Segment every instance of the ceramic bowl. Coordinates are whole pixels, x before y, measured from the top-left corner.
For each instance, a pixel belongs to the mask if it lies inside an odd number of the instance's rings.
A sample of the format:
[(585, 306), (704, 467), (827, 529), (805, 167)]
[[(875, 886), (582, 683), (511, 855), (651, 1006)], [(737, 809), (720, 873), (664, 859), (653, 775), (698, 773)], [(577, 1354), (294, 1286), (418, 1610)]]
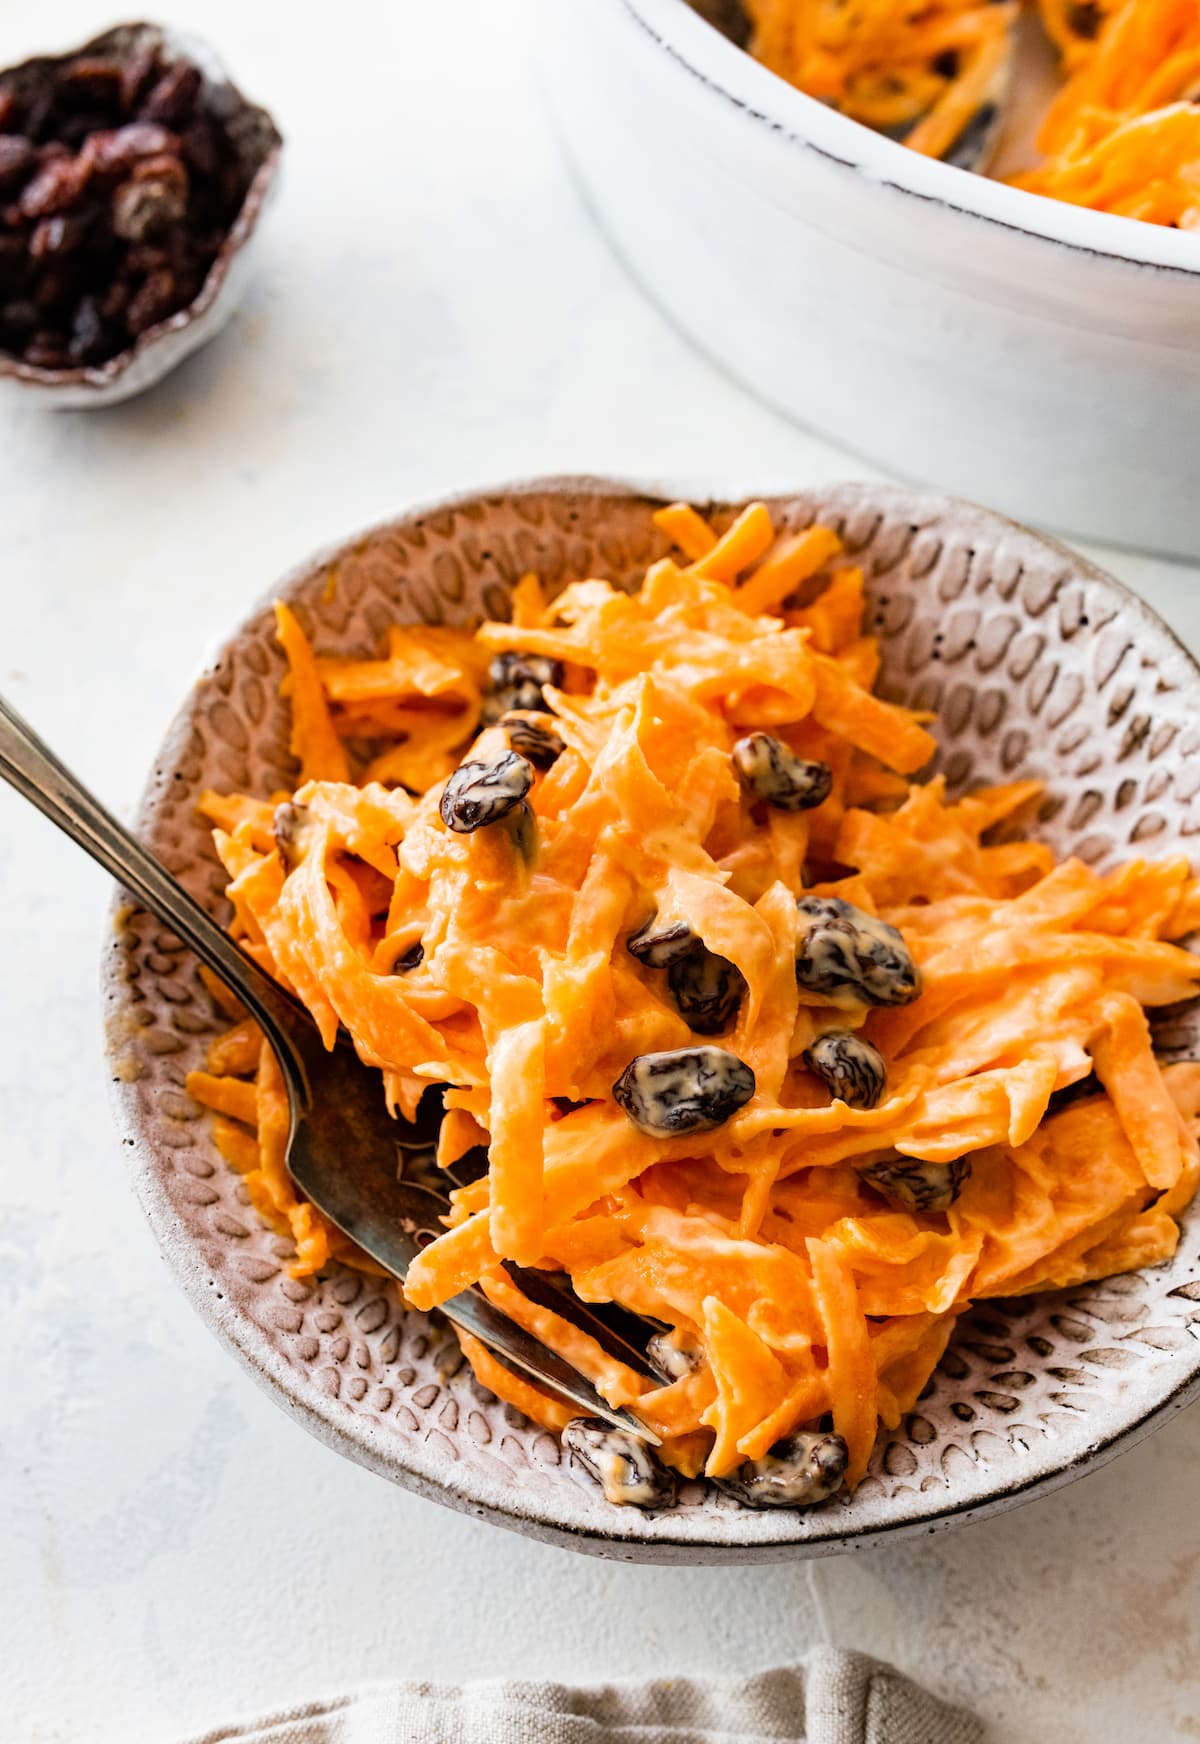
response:
[[(1200, 1208), (1193, 1208), (1172, 1264), (1052, 1296), (986, 1305), (965, 1317), (926, 1395), (896, 1433), (883, 1435), (859, 1493), (808, 1512), (749, 1512), (700, 1483), (686, 1487), (679, 1507), (653, 1515), (611, 1506), (563, 1457), (557, 1442), (476, 1385), (441, 1319), (403, 1311), (394, 1287), (339, 1268), (314, 1281), (287, 1277), (289, 1246), (260, 1224), (182, 1085), (220, 1024), (179, 941), (138, 910), (123, 911), (103, 969), (116, 1114), (136, 1190), (169, 1263), (206, 1322), (295, 1419), (333, 1448), (408, 1488), (534, 1536), (620, 1559), (671, 1562), (796, 1558), (856, 1548), (875, 1538), (929, 1532), (1004, 1509), (1114, 1455), (1188, 1400), (1200, 1384)], [(1038, 831), (1058, 851), (1104, 865), (1134, 853), (1175, 854), (1200, 830), (1200, 689), (1195, 663), (1148, 609), (1111, 579), (1059, 547), (964, 503), (893, 487), (846, 485), (772, 501), (784, 527), (831, 522), (865, 569), (887, 696), (940, 711), (938, 766), (953, 791), (1034, 774), (1047, 783)], [(666, 548), (650, 517), (660, 499), (650, 487), (562, 479), (506, 488), (412, 512), (316, 558), (281, 585), (323, 650), (368, 655), (393, 621), (465, 622), (507, 614), (511, 585), (532, 568), (553, 588), (594, 573), (628, 585)], [(194, 804), (204, 786), (266, 794), (293, 782), (272, 615), (264, 604), (235, 632), (191, 693), (158, 754), (139, 822), (148, 844), (214, 914), (224, 916), (223, 877)], [(1177, 1019), (1158, 1045), (1187, 1054), (1199, 1039), (1191, 1021)]]
[(0, 351), (0, 397), (53, 409), (92, 409), (116, 404), (152, 386), (220, 331), (239, 306), (249, 280), (252, 249), (263, 213), (277, 189), (283, 139), (267, 110), (250, 103), (232, 82), (214, 51), (200, 39), (142, 21), (118, 26), (63, 55), (37, 57), (0, 73), (0, 88), (35, 83), (50, 67), (81, 54), (129, 61), (147, 48), (160, 47), (167, 59), (187, 58), (205, 74), (207, 109), (226, 123), (251, 177), (242, 207), (196, 297), (189, 305), (145, 330), (128, 348), (101, 365), (51, 370), (40, 368)]
[(1090, 537), (1193, 556), (1200, 555), (1200, 506), (1195, 461), (1200, 405), (1200, 237), (1052, 202), (917, 155), (808, 98), (752, 60), (680, 0), (544, 0), (539, 34), (544, 88), (557, 129), (591, 206), (628, 267), (676, 323), (714, 359), (775, 407), (897, 473), (995, 505), (1015, 516)]

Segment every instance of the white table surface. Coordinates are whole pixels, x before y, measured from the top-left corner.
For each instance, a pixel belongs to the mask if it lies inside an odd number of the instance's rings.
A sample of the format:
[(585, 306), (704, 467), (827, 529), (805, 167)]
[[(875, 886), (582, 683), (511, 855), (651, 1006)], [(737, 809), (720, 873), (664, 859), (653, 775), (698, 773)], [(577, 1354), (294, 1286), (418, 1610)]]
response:
[[(1200, 1415), (1193, 1409), (1135, 1452), (1050, 1499), (927, 1544), (780, 1568), (671, 1570), (615, 1566), (531, 1543), (407, 1496), (309, 1440), (219, 1349), (170, 1281), (126, 1185), (107, 1109), (95, 983), (108, 885), (64, 840), (5, 789), (0, 792), (0, 1120), (4, 1335), (0, 1343), (0, 1737), (15, 1743), (168, 1740), (240, 1714), (387, 1675), (544, 1674), (567, 1679), (767, 1666), (824, 1639), (873, 1652), (985, 1714), (1005, 1744), (1105, 1744), (1200, 1738)], [(324, 542), (439, 492), (520, 475), (573, 471), (798, 483), (864, 474), (863, 464), (777, 419), (689, 350), (613, 263), (560, 163), (537, 101), (527, 7), (479, 0), (342, 0), (337, 6), (208, 0), (159, 10), (180, 25), (201, 21), (249, 92), (271, 104), (289, 140), (286, 182), (246, 308), (226, 335), (142, 401), (99, 415), (6, 410), (0, 418), (0, 687), (94, 786), (128, 817), (162, 731), (203, 654), (280, 572)], [(0, 61), (82, 38), (109, 21), (82, 0), (0, 0)], [(1124, 553), (1109, 562), (1200, 647), (1200, 586), (1195, 572)]]

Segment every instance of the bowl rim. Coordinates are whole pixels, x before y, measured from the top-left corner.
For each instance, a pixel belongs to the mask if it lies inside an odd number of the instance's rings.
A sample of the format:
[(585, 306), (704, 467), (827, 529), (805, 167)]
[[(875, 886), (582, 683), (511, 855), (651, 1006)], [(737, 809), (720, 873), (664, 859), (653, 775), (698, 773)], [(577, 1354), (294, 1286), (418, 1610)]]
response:
[(804, 150), (811, 151), (877, 185), (1002, 230), (1057, 244), (1076, 253), (1189, 278), (1200, 276), (1200, 238), (1172, 228), (1084, 208), (1007, 185), (907, 149), (793, 87), (728, 40), (682, 0), (606, 0), (610, 7), (624, 12), (666, 58), (754, 124)]
[[(111, 1107), (134, 1190), (165, 1262), (205, 1324), (274, 1402), (326, 1446), (416, 1495), (539, 1540), (605, 1558), (648, 1563), (690, 1565), (804, 1560), (854, 1551), (882, 1541), (927, 1537), (971, 1521), (990, 1518), (1064, 1486), (1137, 1445), (1178, 1411), (1200, 1397), (1200, 1346), (1190, 1355), (1190, 1366), (1158, 1402), (1090, 1442), (1083, 1451), (1023, 1480), (1001, 1481), (990, 1495), (931, 1507), (916, 1497), (901, 1520), (812, 1536), (804, 1535), (804, 1511), (780, 1511), (796, 1528), (793, 1534), (752, 1542), (731, 1541), (717, 1531), (685, 1537), (639, 1535), (637, 1519), (616, 1521), (611, 1528), (570, 1524), (537, 1504), (485, 1499), (420, 1469), (382, 1448), (369, 1425), (336, 1409), (337, 1401), (296, 1388), (294, 1373), (265, 1342), (254, 1322), (215, 1290), (213, 1275), (197, 1243), (182, 1234), (163, 1183), (161, 1162), (141, 1123), (134, 1082), (118, 1068), (124, 1048), (119, 1031), (105, 1025), (104, 1045)], [(893, 497), (939, 514), (967, 515), (1034, 540), (1071, 564), (1075, 575), (1110, 590), (1173, 657), (1183, 676), (1200, 682), (1200, 660), (1139, 594), (1064, 543), (992, 510), (936, 490), (872, 481), (818, 481), (808, 486), (771, 480), (768, 488), (749, 490), (740, 481), (618, 478), (579, 474), (530, 477), (430, 498), (320, 548), (252, 601), (246, 613), (204, 658), (157, 750), (135, 813), (134, 832), (144, 836), (161, 790), (159, 776), (189, 732), (195, 690), (275, 598), (290, 596), (303, 582), (375, 536), (487, 500), (577, 492), (596, 496), (663, 503), (682, 499), (733, 506), (760, 498), (770, 503), (807, 491), (877, 505)], [(111, 903), (114, 923), (100, 961), (102, 1006), (121, 999), (123, 917), (130, 901), (118, 887)]]
[(143, 331), (126, 347), (103, 363), (52, 369), (30, 364), (13, 354), (0, 349), (0, 381), (8, 380), (52, 394), (57, 388), (106, 396), (141, 359), (161, 341), (182, 333), (209, 313), (222, 294), (235, 260), (254, 238), (278, 175), (285, 140), (270, 110), (246, 97), (217, 52), (200, 36), (141, 18), (113, 24), (76, 47), (31, 55), (0, 67), (0, 78), (44, 66), (51, 67), (84, 55), (105, 52), (116, 39), (133, 32), (155, 33), (168, 53), (189, 58), (201, 65), (208, 81), (218, 83), (230, 94), (242, 114), (259, 117), (272, 142), (250, 181), (241, 204), (198, 291), (190, 302)]

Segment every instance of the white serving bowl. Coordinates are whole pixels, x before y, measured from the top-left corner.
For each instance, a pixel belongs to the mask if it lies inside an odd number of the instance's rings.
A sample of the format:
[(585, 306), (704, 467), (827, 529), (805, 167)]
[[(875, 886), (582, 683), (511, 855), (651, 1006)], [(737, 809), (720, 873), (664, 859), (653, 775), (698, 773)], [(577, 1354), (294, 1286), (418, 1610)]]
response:
[(561, 139), (615, 248), (655, 299), (703, 349), (774, 406), (882, 465), (1021, 517), (1093, 538), (1200, 557), (1200, 236), (1066, 206), (919, 156), (834, 112), (774, 76), (676, 0), (545, 0), (541, 24), (545, 89)]

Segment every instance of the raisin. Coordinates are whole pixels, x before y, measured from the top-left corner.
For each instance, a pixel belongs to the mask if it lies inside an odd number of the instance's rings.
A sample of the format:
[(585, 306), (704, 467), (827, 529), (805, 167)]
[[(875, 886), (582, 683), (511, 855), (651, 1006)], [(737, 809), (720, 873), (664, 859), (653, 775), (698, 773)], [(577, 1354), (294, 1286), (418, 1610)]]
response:
[(141, 102), (139, 116), (141, 120), (175, 127), (191, 121), (202, 86), (202, 76), (198, 68), (186, 62), (179, 62), (164, 75)]
[(123, 69), (118, 62), (99, 57), (81, 56), (69, 63), (60, 73), (58, 79), (58, 93), (70, 102), (85, 105), (94, 110), (120, 109), (122, 99)]
[(797, 947), (796, 976), (799, 987), (836, 1005), (867, 1005), (896, 1006), (910, 1003), (920, 993), (920, 977), (900, 931), (842, 899), (803, 896), (796, 900), (802, 928)]
[(80, 299), (73, 317), (68, 351), (73, 363), (85, 365), (100, 361), (111, 352), (113, 340), (112, 330), (105, 321), (95, 296), (89, 295)]
[(34, 260), (61, 257), (78, 248), (86, 237), (88, 226), (85, 218), (76, 214), (58, 214), (38, 221), (30, 237), (29, 252)]
[(36, 218), (70, 210), (80, 202), (91, 174), (91, 164), (81, 155), (56, 157), (44, 163), (25, 186), (18, 203), (22, 215), (27, 218)]
[(666, 1332), (657, 1332), (646, 1341), (645, 1354), (649, 1363), (661, 1376), (670, 1381), (682, 1379), (699, 1369), (703, 1361), (703, 1353), (694, 1343), (680, 1343), (675, 1336)]
[(553, 729), (553, 716), (546, 715), (511, 712), (502, 715), (497, 724), (505, 730), (511, 748), (541, 770), (548, 769), (565, 750), (564, 742)]
[(732, 757), (739, 779), (755, 796), (775, 808), (791, 812), (812, 809), (822, 804), (828, 797), (832, 788), (832, 771), (826, 763), (801, 759), (783, 742), (765, 733), (756, 732), (738, 741), (733, 748)]
[(178, 137), (164, 127), (142, 122), (135, 122), (91, 135), (81, 153), (98, 176), (124, 178), (140, 160), (176, 153), (179, 145)]
[(70, 366), (69, 348), (65, 335), (55, 329), (37, 332), (26, 345), (24, 355), (26, 362), (35, 367), (56, 370)]
[(211, 176), (216, 172), (219, 162), (219, 152), (213, 128), (207, 120), (202, 118), (191, 123), (180, 135), (180, 155), (189, 168), (204, 176)]
[(37, 167), (39, 162), (39, 153), (33, 143), (23, 135), (13, 134), (0, 134), (0, 193), (16, 192)]
[(551, 685), (560, 689), (565, 676), (563, 664), (557, 658), (510, 650), (497, 655), (490, 663), (489, 674), (492, 692), (485, 700), (483, 714), (485, 723), (495, 723), (503, 713), (512, 711), (545, 712), (544, 686)]
[(167, 268), (149, 274), (131, 298), (125, 314), (125, 326), (130, 335), (136, 337), (163, 319), (180, 305), (175, 277)]
[(307, 809), (290, 801), (286, 801), (277, 806), (273, 815), (273, 836), (285, 873), (290, 873), (299, 865), (303, 856), (303, 832), (308, 820)]
[(733, 1023), (748, 985), (740, 970), (732, 963), (701, 946), (672, 963), (668, 970), (668, 985), (680, 1014), (696, 1034), (719, 1035)]
[(847, 1444), (840, 1435), (815, 1431), (800, 1431), (777, 1443), (760, 1459), (743, 1463), (731, 1476), (720, 1481), (720, 1488), (750, 1507), (808, 1507), (825, 1501), (841, 1488), (849, 1456)]
[(804, 1062), (826, 1085), (834, 1096), (854, 1108), (867, 1109), (875, 1107), (883, 1095), (887, 1080), (886, 1064), (881, 1054), (868, 1040), (852, 1031), (839, 1030), (823, 1033), (803, 1055)]
[(150, 48), (137, 53), (123, 68), (120, 95), (120, 108), (125, 115), (132, 114), (143, 95), (160, 70), (160, 64), (157, 49)]
[(627, 950), (647, 967), (653, 969), (668, 968), (702, 947), (702, 942), (685, 921), (662, 925), (655, 915), (627, 940)]
[(755, 1094), (756, 1082), (752, 1069), (732, 1053), (714, 1046), (642, 1054), (633, 1059), (613, 1086), (614, 1098), (634, 1124), (653, 1135), (674, 1136), (710, 1131), (722, 1125)]
[(563, 1444), (588, 1474), (602, 1486), (606, 1500), (615, 1505), (626, 1505), (647, 1509), (672, 1505), (676, 1495), (676, 1481), (673, 1474), (656, 1460), (646, 1444), (630, 1432), (616, 1428), (600, 1418), (576, 1418), (567, 1423), (562, 1433)]
[(129, 179), (121, 183), (114, 192), (112, 206), (112, 229), (117, 236), (138, 244), (183, 222), (187, 210), (188, 178), (186, 169), (178, 157), (166, 154), (143, 160), (135, 165)]
[(884, 1160), (859, 1168), (862, 1178), (897, 1208), (915, 1215), (944, 1212), (957, 1200), (971, 1172), (971, 1158), (963, 1157), (944, 1163), (913, 1159), (894, 1153)]
[(0, 306), (0, 323), (8, 332), (19, 336), (23, 339), (31, 336), (38, 326), (39, 316), (36, 304), (25, 298), (11, 300)]
[(508, 751), (488, 761), (472, 760), (461, 764), (447, 780), (439, 805), (440, 814), (447, 827), (457, 833), (469, 833), (506, 818), (522, 804), (534, 777), (533, 768), (525, 758)]

